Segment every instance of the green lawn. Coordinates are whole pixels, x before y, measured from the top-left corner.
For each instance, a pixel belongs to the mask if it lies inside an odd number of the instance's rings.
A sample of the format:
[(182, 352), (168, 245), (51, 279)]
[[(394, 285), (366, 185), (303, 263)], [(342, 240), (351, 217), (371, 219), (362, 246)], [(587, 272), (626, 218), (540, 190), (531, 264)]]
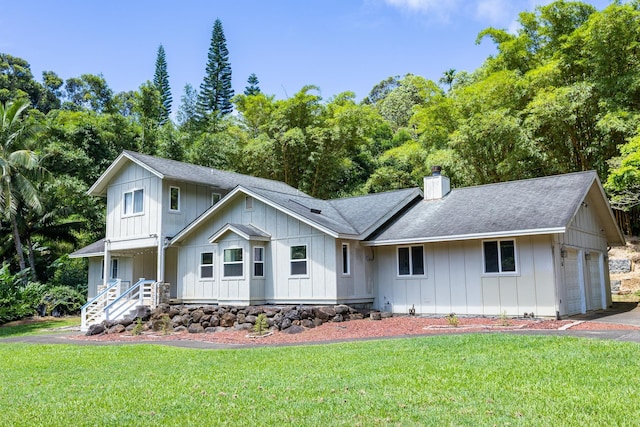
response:
[(118, 425), (291, 425), (332, 426), (412, 425), (531, 426), (637, 425), (640, 415), (639, 344), (560, 337), (529, 337), (504, 334), (474, 334), (293, 347), (271, 347), (224, 351), (183, 349), (154, 345), (99, 346), (0, 344), (0, 426), (13, 425)]
[(43, 320), (35, 321), (22, 324), (14, 324), (0, 326), (0, 338), (3, 338), (13, 336), (20, 336), (37, 334), (50, 332), (50, 329), (71, 326), (80, 326), (80, 317), (67, 317), (65, 318), (46, 318)]

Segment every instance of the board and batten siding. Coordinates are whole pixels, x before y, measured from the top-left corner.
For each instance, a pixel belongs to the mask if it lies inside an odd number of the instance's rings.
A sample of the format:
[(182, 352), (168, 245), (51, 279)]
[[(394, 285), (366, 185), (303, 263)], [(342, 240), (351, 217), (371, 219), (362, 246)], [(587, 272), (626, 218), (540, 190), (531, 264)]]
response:
[(432, 314), (499, 315), (505, 312), (509, 315), (521, 315), (525, 312), (543, 316), (555, 316), (554, 279), (552, 241), (549, 236), (526, 236), (515, 238), (517, 255), (517, 274), (511, 275), (484, 274), (482, 240), (430, 243), (424, 245), (425, 276), (401, 277), (397, 274), (397, 246), (374, 248), (377, 261), (374, 280), (377, 285), (376, 308), (406, 315), (413, 306), (418, 314)]
[[(555, 262), (560, 273), (558, 289), (559, 307), (559, 314), (564, 316), (580, 313), (584, 311), (606, 308), (611, 302), (610, 283), (608, 265), (606, 258), (608, 248), (607, 237), (593, 209), (593, 195), (589, 194), (579, 208), (564, 234), (559, 234), (556, 239), (558, 258)], [(561, 258), (562, 248), (565, 248), (565, 258)]]
[[(361, 246), (359, 241), (353, 240), (336, 240), (337, 299), (343, 303), (355, 302), (360, 302), (365, 303), (373, 301), (373, 282), (371, 276), (371, 270), (369, 265), (373, 260), (369, 257), (370, 261), (367, 261), (367, 253), (372, 255), (372, 247), (365, 248)], [(343, 274), (343, 260), (342, 245), (347, 243), (349, 254), (349, 274)]]
[[(162, 198), (164, 207), (163, 224), (162, 228), (164, 236), (174, 236), (185, 227), (212, 206), (212, 193), (216, 193), (223, 197), (227, 191), (208, 186), (199, 185), (190, 183), (171, 181), (165, 181), (163, 184), (163, 194)], [(173, 211), (170, 208), (170, 197), (171, 187), (176, 187), (180, 189), (179, 211)]]
[[(335, 239), (280, 211), (257, 200), (253, 200), (253, 208), (249, 210), (245, 209), (245, 197), (240, 193), (208, 221), (202, 224), (187, 237), (178, 248), (177, 298), (183, 301), (192, 301), (216, 303), (222, 294), (219, 272), (222, 266), (222, 250), (217, 247), (214, 256), (214, 268), (215, 284), (204, 286), (198, 279), (197, 265), (200, 253), (205, 248), (213, 248), (218, 245), (209, 244), (208, 238), (228, 223), (252, 225), (270, 234), (272, 240), (265, 242), (246, 242), (244, 257), (246, 261), (245, 267), (249, 275), (252, 268), (250, 246), (261, 246), (265, 248), (265, 278), (252, 283), (257, 287), (259, 282), (264, 283), (263, 298), (268, 303), (335, 303), (337, 299), (336, 286), (336, 244)], [(307, 276), (290, 276), (290, 246), (307, 244)], [(227, 233), (234, 238), (239, 238), (232, 233)], [(261, 294), (254, 297), (260, 299)]]
[[(162, 182), (159, 178), (140, 166), (131, 162), (123, 168), (110, 184), (107, 191), (107, 204), (106, 237), (114, 240), (135, 238), (136, 236), (147, 237), (152, 234), (159, 233), (159, 212), (158, 205), (162, 195)], [(123, 193), (138, 189), (143, 189), (143, 213), (124, 217), (123, 208)]]

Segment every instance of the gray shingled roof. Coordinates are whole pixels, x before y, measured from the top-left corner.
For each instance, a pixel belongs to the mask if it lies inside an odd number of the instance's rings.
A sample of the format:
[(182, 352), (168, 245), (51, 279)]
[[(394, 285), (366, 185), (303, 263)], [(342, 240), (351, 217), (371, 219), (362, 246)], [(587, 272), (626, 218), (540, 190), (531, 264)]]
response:
[(252, 187), (265, 189), (290, 194), (305, 194), (298, 190), (282, 182), (240, 174), (233, 172), (219, 170), (211, 168), (152, 156), (125, 150), (124, 153), (149, 167), (169, 179), (209, 185), (229, 190), (234, 188), (239, 185), (247, 187)]
[(452, 238), (456, 236), (464, 236), (511, 232), (552, 229), (566, 227), (569, 223), (597, 177), (595, 171), (584, 172), (455, 189), (443, 198), (439, 200), (419, 202), (386, 228), (377, 232), (368, 239), (377, 242), (411, 240), (419, 239), (432, 240)]
[(260, 189), (250, 188), (248, 189), (280, 206), (289, 210), (319, 225), (339, 234), (359, 236), (374, 225), (394, 214), (411, 200), (422, 193), (417, 189), (407, 189), (361, 196), (330, 200), (321, 200), (306, 196), (298, 196), (279, 193)]
[(99, 255), (103, 254), (104, 250), (105, 243), (105, 239), (101, 239), (84, 247), (68, 255), (72, 258), (77, 258), (86, 257), (90, 255)]

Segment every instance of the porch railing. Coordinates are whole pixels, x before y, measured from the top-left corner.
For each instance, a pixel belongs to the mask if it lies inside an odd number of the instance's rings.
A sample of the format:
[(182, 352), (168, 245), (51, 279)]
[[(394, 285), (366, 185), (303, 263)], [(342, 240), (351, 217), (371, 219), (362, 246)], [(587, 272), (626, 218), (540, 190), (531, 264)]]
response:
[(117, 298), (120, 293), (122, 282), (120, 279), (112, 279), (107, 284), (107, 286), (92, 299), (82, 306), (81, 311), (81, 331), (87, 331), (90, 325), (101, 322), (104, 318), (104, 308)]
[(153, 306), (152, 295), (152, 291), (155, 281), (153, 280), (140, 279), (138, 282), (123, 292), (116, 298), (104, 307), (104, 320), (115, 320), (123, 317), (133, 309), (138, 306)]

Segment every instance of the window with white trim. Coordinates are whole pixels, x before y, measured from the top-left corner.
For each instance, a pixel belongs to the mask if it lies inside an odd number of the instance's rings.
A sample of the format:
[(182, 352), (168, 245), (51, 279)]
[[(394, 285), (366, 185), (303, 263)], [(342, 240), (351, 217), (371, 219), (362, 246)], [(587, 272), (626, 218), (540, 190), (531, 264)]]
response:
[(398, 269), (398, 276), (422, 276), (425, 274), (424, 251), (424, 247), (421, 245), (417, 246), (398, 247), (397, 251)]
[(211, 196), (211, 205), (214, 205), (219, 202), (221, 198), (221, 195), (222, 194), (213, 192)]
[(350, 274), (350, 257), (349, 244), (347, 243), (342, 243), (341, 247), (342, 265), (342, 275), (346, 276)]
[(307, 275), (307, 265), (308, 261), (307, 256), (307, 245), (296, 245), (290, 247), (290, 273), (292, 276), (301, 275)]
[(123, 194), (123, 214), (124, 216), (139, 214), (143, 213), (144, 204), (143, 202), (144, 198), (144, 194), (143, 189), (138, 189), (134, 190), (128, 191)]
[(242, 248), (230, 248), (228, 249), (224, 249), (223, 254), (223, 277), (243, 277), (243, 252)]
[(170, 211), (174, 211), (175, 212), (180, 211), (180, 188), (178, 187), (172, 187), (174, 186), (170, 187)]
[[(111, 261), (110, 275), (110, 279), (113, 279), (118, 278), (118, 259), (112, 258)], [(104, 279), (104, 258), (101, 263), (101, 278)]]
[(495, 240), (493, 241), (483, 241), (484, 273), (516, 273), (516, 259), (515, 240)]
[(253, 271), (254, 277), (264, 277), (264, 247), (253, 247)]
[(200, 269), (200, 279), (213, 279), (214, 275), (213, 267), (213, 252), (201, 252), (199, 271)]

